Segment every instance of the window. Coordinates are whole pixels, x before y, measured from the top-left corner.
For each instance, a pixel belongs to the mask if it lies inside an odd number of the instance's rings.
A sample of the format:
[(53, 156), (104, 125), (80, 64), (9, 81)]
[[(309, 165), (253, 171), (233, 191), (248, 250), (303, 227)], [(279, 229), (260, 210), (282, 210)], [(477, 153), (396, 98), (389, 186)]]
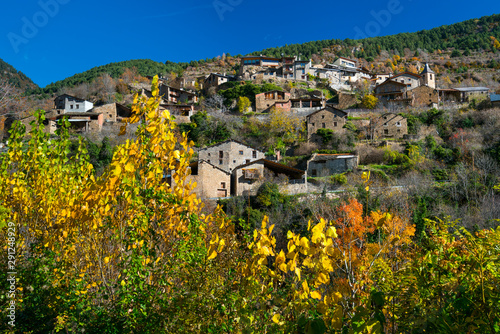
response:
[(322, 119), (326, 118), (324, 117), (326, 116), (322, 115)]
[(311, 126), (314, 127), (315, 125), (315, 123), (311, 123)]
[(209, 158), (211, 155), (211, 153), (208, 153)]
[(384, 134), (387, 135), (389, 134), (389, 130), (388, 129), (384, 129)]
[(250, 163), (250, 159), (246, 159), (246, 163), (245, 161), (246, 164)]
[(236, 163), (236, 160), (233, 160), (233, 163)]
[(79, 109), (79, 105), (77, 103), (76, 108), (77, 109)]
[(252, 158), (257, 158), (257, 154), (255, 150), (252, 152)]
[(396, 121), (396, 126), (401, 126), (401, 122), (399, 120), (397, 123)]
[(397, 129), (397, 133), (400, 134), (401, 132), (401, 130), (399, 129)]
[(70, 109), (73, 109), (73, 105), (70, 105)]
[(326, 124), (324, 123), (322, 123), (322, 128), (326, 128)]
[(219, 159), (223, 159), (224, 156), (224, 152), (223, 151), (219, 151)]
[(241, 151), (240, 149), (239, 154), (239, 155), (243, 155), (244, 154), (242, 149)]
[(337, 122), (333, 122), (335, 128), (336, 127), (337, 127), (338, 122), (337, 124)]
[(221, 182), (221, 189), (226, 189), (226, 183), (225, 182)]
[(315, 169), (313, 169), (311, 173), (312, 178), (313, 177), (316, 177), (317, 175), (317, 170)]
[(210, 163), (210, 160), (207, 160), (208, 163)]
[(219, 161), (219, 165), (223, 165), (223, 160), (220, 159)]

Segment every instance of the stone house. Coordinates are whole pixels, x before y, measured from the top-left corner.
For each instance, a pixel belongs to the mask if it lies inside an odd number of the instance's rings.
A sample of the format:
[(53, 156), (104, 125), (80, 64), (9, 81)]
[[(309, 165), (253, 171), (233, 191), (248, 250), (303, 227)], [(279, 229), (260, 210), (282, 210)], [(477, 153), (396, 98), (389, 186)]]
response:
[(408, 91), (408, 93), (411, 97), (411, 106), (422, 106), (437, 107), (439, 100), (439, 94), (437, 89), (425, 85), (421, 86), (415, 88)]
[(193, 104), (198, 102), (198, 96), (194, 93), (187, 91), (183, 89), (178, 89), (164, 84), (160, 84), (159, 91), (164, 100), (170, 103), (176, 103)]
[(265, 159), (259, 159), (236, 167), (232, 173), (232, 194), (236, 196), (252, 196), (256, 195), (259, 188), (264, 182), (269, 181), (276, 183), (282, 186), (285, 185), (296, 184), (303, 189), (304, 193), (308, 185), (307, 184), (304, 177), (305, 171), (290, 167)]
[(104, 104), (106, 105), (98, 106), (93, 108), (93, 112), (99, 113), (103, 113), (103, 121), (106, 123), (110, 122), (114, 123), (115, 122), (119, 122), (125, 118), (130, 117), (132, 112), (131, 109), (120, 104), (116, 103)]
[(199, 150), (198, 154), (199, 160), (203, 160), (216, 166), (223, 170), (230, 172), (236, 167), (265, 157), (264, 153), (256, 149), (234, 140), (227, 140), (227, 141), (208, 147)]
[(358, 165), (359, 158), (357, 155), (343, 154), (319, 154), (315, 153), (307, 163), (307, 175), (311, 177), (323, 177), (343, 173), (347, 171), (356, 169)]
[(87, 112), (93, 108), (93, 103), (67, 94), (63, 94), (55, 98), (54, 102), (55, 106), (54, 108), (58, 111), (57, 114), (72, 112)]
[(231, 173), (203, 160), (200, 160), (190, 165), (191, 173), (186, 179), (187, 182), (191, 181), (196, 182), (196, 186), (193, 191), (200, 198), (218, 198), (231, 196)]
[(463, 87), (459, 88), (455, 88), (455, 90), (460, 92), (460, 102), (464, 103), (466, 102), (470, 102), (471, 99), (484, 99), (488, 97), (489, 95), (489, 88), (485, 87)]
[(401, 139), (408, 134), (407, 119), (401, 115), (389, 113), (386, 113), (377, 118), (372, 119), (370, 126), (372, 133), (374, 139), (386, 138)]
[(290, 97), (290, 93), (274, 90), (275, 91), (263, 92), (265, 93), (256, 94), (255, 98), (256, 102), (256, 111), (259, 112), (270, 111), (270, 109), (274, 107), (278, 109), (282, 109), (286, 111), (290, 111), (291, 107)]
[(294, 63), (294, 79), (296, 80), (307, 81), (308, 79), (308, 74), (314, 74), (312, 71), (312, 64), (311, 60), (296, 60)]
[(387, 105), (393, 102), (404, 103), (408, 105), (411, 103), (411, 99), (406, 98), (407, 84), (389, 79), (379, 85), (375, 87), (374, 94), (379, 100), (382, 104)]
[(230, 81), (235, 81), (235, 78), (231, 76), (226, 75), (225, 73), (223, 74), (216, 73), (212, 73), (204, 80), (203, 85), (204, 89), (208, 91), (209, 87), (218, 87), (223, 84)]
[(306, 122), (308, 138), (310, 139), (312, 135), (316, 133), (318, 129), (331, 129), (336, 132), (343, 131), (343, 127), (346, 123), (348, 114), (342, 110), (329, 106), (328, 106), (320, 110), (314, 112), (306, 117)]

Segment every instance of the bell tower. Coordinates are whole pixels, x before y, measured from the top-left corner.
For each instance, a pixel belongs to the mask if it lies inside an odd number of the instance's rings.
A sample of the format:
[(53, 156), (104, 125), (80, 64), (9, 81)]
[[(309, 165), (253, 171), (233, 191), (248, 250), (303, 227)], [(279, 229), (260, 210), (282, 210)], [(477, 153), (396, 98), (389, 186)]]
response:
[(423, 70), (420, 74), (422, 78), (422, 84), (431, 88), (436, 89), (436, 80), (435, 73), (426, 62)]

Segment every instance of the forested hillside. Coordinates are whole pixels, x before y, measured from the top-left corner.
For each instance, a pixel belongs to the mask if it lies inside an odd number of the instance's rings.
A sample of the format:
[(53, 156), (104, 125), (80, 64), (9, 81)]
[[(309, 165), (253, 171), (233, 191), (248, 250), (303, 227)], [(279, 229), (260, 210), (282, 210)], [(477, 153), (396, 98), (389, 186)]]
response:
[(306, 57), (310, 57), (314, 54), (321, 54), (325, 48), (338, 47), (339, 55), (349, 56), (353, 48), (357, 48), (356, 56), (361, 58), (376, 57), (382, 50), (396, 50), (402, 55), (405, 47), (415, 51), (419, 49), (424, 50), (431, 53), (435, 50), (444, 50), (448, 48), (454, 48), (462, 50), (495, 50), (491, 37), (500, 38), (500, 14), (496, 14), (478, 19), (474, 19), (446, 26), (442, 26), (429, 30), (425, 30), (413, 33), (402, 33), (395, 35), (369, 38), (360, 40), (347, 39), (343, 40), (337, 39), (316, 41), (300, 44), (287, 45), (283, 47), (271, 48), (260, 51), (254, 52), (253, 55), (257, 55), (261, 54), (265, 55), (278, 57), (282, 54), (289, 55), (296, 55), (301, 54)]
[(63, 80), (52, 83), (48, 85), (44, 88), (40, 88), (26, 91), (29, 94), (50, 94), (55, 93), (60, 89), (64, 87), (72, 87), (84, 83), (88, 84), (92, 82), (100, 76), (107, 73), (114, 78), (121, 76), (127, 68), (130, 69), (135, 68), (137, 69), (137, 73), (143, 76), (152, 76), (158, 74), (164, 74), (172, 72), (177, 72), (181, 71), (188, 66), (188, 63), (175, 63), (168, 61), (165, 64), (147, 59), (139, 59), (113, 63), (96, 67), (84, 72), (76, 74)]
[(23, 73), (17, 70), (12, 66), (4, 61), (0, 57), (0, 81), (6, 81), (13, 86), (21, 90), (32, 89), (38, 87), (34, 82)]

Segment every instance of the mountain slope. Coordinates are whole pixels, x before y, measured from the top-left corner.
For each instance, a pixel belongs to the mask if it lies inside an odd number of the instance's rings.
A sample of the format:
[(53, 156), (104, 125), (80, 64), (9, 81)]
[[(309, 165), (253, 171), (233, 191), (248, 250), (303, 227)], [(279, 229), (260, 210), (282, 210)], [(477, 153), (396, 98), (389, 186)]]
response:
[(22, 72), (18, 71), (11, 65), (7, 63), (0, 58), (0, 81), (6, 81), (15, 87), (22, 91), (29, 89), (39, 88), (35, 83)]
[(119, 77), (123, 73), (126, 68), (136, 68), (138, 73), (143, 76), (150, 76), (158, 74), (165, 74), (174, 71), (182, 70), (184, 65), (181, 63), (175, 63), (167, 61), (166, 63), (162, 63), (147, 59), (139, 59), (112, 63), (96, 67), (84, 72), (76, 74), (63, 80), (52, 83), (43, 88), (30, 91), (29, 94), (41, 94), (39, 93), (51, 94), (56, 92), (63, 87), (72, 87), (79, 84), (86, 83), (90, 83), (103, 74), (108, 73), (111, 77), (115, 78)]
[(500, 14), (495, 14), (490, 16), (486, 16), (479, 19), (473, 19), (454, 24), (421, 31), (413, 33), (403, 33), (387, 36), (368, 38), (360, 40), (353, 40), (349, 39), (341, 40), (337, 39), (316, 41), (300, 44), (287, 45), (282, 47), (270, 48), (252, 53), (252, 55), (264, 55), (278, 57), (282, 54), (289, 55), (297, 55), (301, 54), (305, 57), (309, 58), (314, 54), (321, 54), (324, 48), (329, 48), (336, 47), (340, 56), (350, 56), (353, 48), (359, 49), (355, 55), (360, 58), (376, 57), (382, 51), (396, 50), (402, 55), (405, 47), (416, 52), (417, 49), (426, 50), (431, 53), (435, 50), (444, 50), (448, 48), (455, 48), (463, 50), (493, 50), (493, 43), (491, 36), (500, 39)]

